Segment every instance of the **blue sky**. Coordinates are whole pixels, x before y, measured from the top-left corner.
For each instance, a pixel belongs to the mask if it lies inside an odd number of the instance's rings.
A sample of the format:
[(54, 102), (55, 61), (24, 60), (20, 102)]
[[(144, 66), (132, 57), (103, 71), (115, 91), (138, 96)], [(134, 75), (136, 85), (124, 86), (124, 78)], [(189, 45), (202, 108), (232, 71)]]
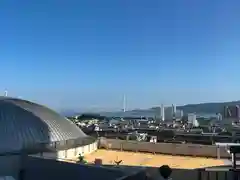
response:
[(239, 52), (240, 46), (240, 15), (239, 11), (240, 1), (222, 0), (154, 0), (150, 1), (142, 0), (80, 0), (70, 0), (66, 1), (54, 0), (29, 1), (25, 0), (2, 0), (0, 4), (0, 61), (1, 91), (7, 88), (11, 96), (18, 96), (45, 104), (56, 109), (64, 108), (87, 109), (121, 109), (123, 93), (126, 94), (128, 108), (142, 108), (154, 106), (162, 103), (167, 104), (182, 104), (215, 101), (240, 100), (240, 93), (239, 69), (240, 65)]

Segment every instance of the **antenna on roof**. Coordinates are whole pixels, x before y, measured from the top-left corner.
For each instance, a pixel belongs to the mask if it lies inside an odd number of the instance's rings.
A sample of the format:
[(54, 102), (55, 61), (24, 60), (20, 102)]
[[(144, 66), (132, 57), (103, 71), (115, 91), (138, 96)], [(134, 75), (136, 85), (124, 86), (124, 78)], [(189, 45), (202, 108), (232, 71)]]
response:
[(5, 97), (8, 96), (8, 92), (9, 91), (5, 90), (4, 95)]

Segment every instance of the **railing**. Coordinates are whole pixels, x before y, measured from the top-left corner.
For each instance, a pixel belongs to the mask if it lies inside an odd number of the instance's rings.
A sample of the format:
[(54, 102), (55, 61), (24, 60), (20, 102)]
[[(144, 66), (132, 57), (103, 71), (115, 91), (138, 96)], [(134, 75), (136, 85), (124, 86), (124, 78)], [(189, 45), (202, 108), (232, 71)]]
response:
[(235, 170), (230, 168), (219, 167), (217, 168), (213, 168), (199, 169), (198, 172), (198, 180), (240, 180), (240, 170), (238, 169)]

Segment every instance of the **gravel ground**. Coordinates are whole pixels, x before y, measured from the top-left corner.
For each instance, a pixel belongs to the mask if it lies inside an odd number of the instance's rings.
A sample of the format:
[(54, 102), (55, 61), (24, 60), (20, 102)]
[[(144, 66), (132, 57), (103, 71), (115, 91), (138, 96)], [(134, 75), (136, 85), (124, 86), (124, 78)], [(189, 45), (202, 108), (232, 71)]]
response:
[(104, 165), (105, 164), (115, 164), (114, 161), (117, 161), (122, 160), (122, 161), (121, 165), (140, 166), (149, 166), (158, 167), (162, 165), (167, 164), (172, 168), (191, 169), (206, 167), (217, 166), (226, 164), (226, 162), (227, 161), (208, 158), (203, 158), (189, 157), (179, 156), (161, 155), (157, 155), (146, 153), (125, 152), (108, 150), (97, 150), (97, 151), (85, 157), (88, 162), (94, 162), (95, 158), (102, 159)]

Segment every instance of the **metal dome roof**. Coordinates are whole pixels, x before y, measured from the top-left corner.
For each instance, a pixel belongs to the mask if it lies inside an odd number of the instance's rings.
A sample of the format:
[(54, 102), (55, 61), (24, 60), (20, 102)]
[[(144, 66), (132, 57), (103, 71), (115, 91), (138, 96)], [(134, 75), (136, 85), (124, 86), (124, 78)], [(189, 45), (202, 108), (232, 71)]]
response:
[(58, 141), (62, 141), (74, 139), (84, 138), (89, 137), (80, 130), (76, 125), (66, 118), (60, 115), (54, 111), (44, 106), (24, 100), (14, 98), (4, 97), (0, 97), (0, 152), (7, 151), (15, 151), (20, 150), (25, 147), (29, 144), (44, 143), (49, 143)]

